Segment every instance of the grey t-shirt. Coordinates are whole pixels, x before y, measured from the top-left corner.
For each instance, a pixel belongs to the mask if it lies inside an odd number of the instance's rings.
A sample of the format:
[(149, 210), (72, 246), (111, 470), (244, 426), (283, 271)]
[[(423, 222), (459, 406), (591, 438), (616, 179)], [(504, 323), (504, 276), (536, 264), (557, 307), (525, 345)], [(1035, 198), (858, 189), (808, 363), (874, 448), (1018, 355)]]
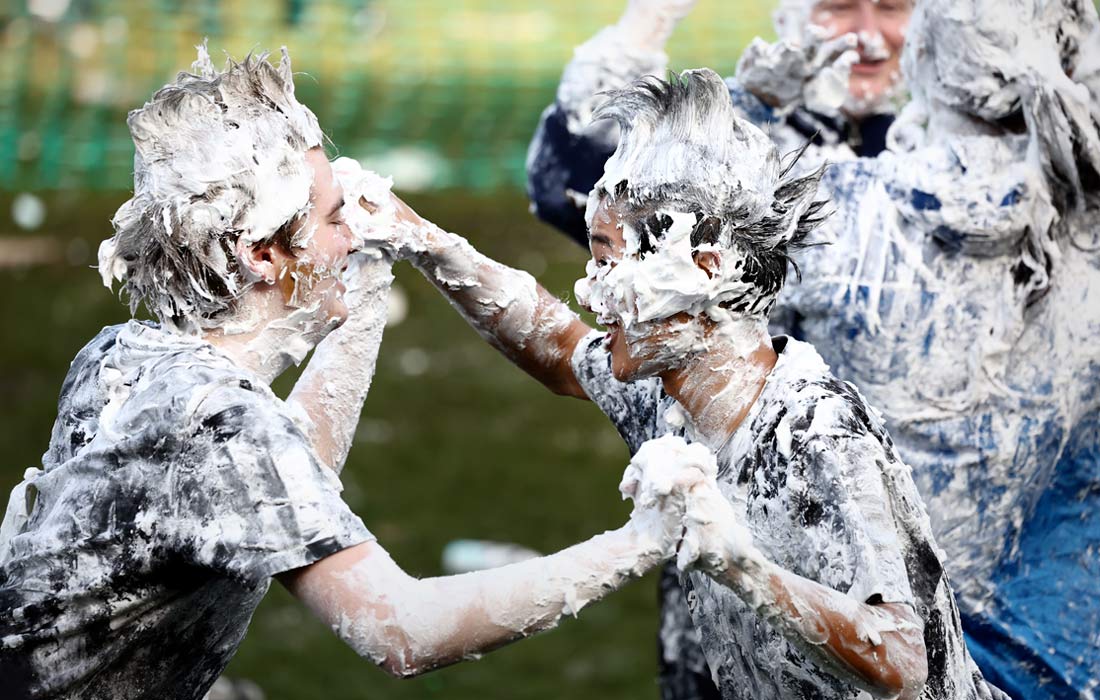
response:
[[(901, 462), (880, 420), (851, 385), (836, 381), (811, 345), (785, 338), (775, 339), (778, 361), (748, 416), (718, 455), (720, 489), (740, 514), (761, 551), (779, 566), (868, 604), (897, 603), (912, 606), (924, 621), (930, 670), (923, 700), (960, 700), (989, 697), (987, 688), (966, 650), (954, 600), (908, 467)], [(708, 670), (723, 698), (741, 700), (849, 700), (861, 697), (860, 691), (821, 668), (728, 588), (694, 571), (680, 579), (682, 590), (663, 593), (661, 643), (665, 666), (682, 665), (697, 673)], [(587, 394), (611, 419), (633, 453), (645, 441), (671, 432), (691, 439), (690, 427), (677, 427), (683, 414), (655, 379), (624, 383), (614, 379), (602, 335), (592, 334), (581, 342), (573, 358), (574, 373)], [(665, 671), (666, 682), (675, 683), (686, 674)], [(663, 688), (664, 697), (680, 697), (677, 688)]]
[(29, 481), (35, 500), (22, 531), (0, 544), (0, 688), (18, 698), (198, 699), (203, 695), (233, 656), (274, 574), (304, 566), (373, 537), (341, 499), (339, 478), (319, 462), (290, 410), (267, 386), (205, 342), (136, 322), (105, 329), (76, 356), (62, 389), (57, 418), (41, 472)]

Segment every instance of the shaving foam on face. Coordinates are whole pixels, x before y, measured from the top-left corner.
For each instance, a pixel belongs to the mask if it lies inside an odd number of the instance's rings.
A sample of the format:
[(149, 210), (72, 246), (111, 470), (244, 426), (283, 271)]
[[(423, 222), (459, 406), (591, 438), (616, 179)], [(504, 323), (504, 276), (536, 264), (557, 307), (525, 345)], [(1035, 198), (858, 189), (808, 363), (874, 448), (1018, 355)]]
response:
[[(575, 284), (575, 294), (579, 303), (592, 310), (601, 324), (621, 324), (629, 342), (637, 344), (654, 333), (654, 323), (681, 313), (705, 318), (721, 327), (737, 315), (722, 307), (723, 302), (753, 297), (754, 287), (743, 280), (746, 258), (737, 247), (720, 250), (714, 245), (691, 246), (691, 234), (697, 221), (695, 214), (663, 210), (658, 215), (670, 217), (672, 223), (655, 249), (640, 256), (638, 234), (629, 224), (622, 227), (625, 246), (621, 260), (601, 265), (591, 259), (586, 265), (586, 276)], [(659, 339), (667, 354), (671, 352), (683, 357), (691, 348), (701, 348), (703, 328), (692, 322), (674, 322)], [(708, 271), (697, 265), (695, 255), (713, 252), (719, 261), (718, 268)]]
[[(697, 220), (693, 214), (673, 211), (660, 211), (674, 221), (657, 249), (641, 257), (639, 253), (639, 237), (631, 226), (622, 225), (625, 248), (621, 259), (611, 264), (600, 265), (591, 259), (586, 266), (586, 276), (576, 283), (575, 292), (579, 302), (593, 310), (599, 318), (612, 319), (626, 326), (664, 318), (683, 311), (696, 314), (731, 294), (729, 275), (718, 274), (712, 277), (695, 263), (689, 238)], [(739, 285), (738, 291), (745, 291), (745, 285)]]
[[(219, 325), (211, 318), (231, 307), (243, 290), (256, 281), (237, 271), (248, 267), (232, 260), (237, 244), (246, 246), (270, 239), (281, 227), (307, 213), (313, 174), (305, 155), (308, 150), (321, 145), (322, 135), (313, 113), (296, 101), (290, 64), (286, 49), (277, 68), (269, 64), (264, 53), (218, 73), (203, 45), (189, 75), (185, 73), (153, 95), (152, 101), (129, 115), (128, 122), (136, 148), (134, 196), (119, 208), (112, 222), (116, 234), (99, 248), (99, 268), (105, 284), (125, 279), (133, 310), (142, 301), (162, 320), (192, 330)], [(219, 280), (218, 286), (207, 283), (210, 277)]]

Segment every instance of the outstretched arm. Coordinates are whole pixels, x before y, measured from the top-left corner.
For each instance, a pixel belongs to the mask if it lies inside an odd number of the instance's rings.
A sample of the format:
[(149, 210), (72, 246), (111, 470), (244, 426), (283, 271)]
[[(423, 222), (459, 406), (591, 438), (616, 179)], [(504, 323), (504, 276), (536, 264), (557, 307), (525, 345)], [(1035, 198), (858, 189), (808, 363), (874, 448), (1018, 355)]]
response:
[(571, 358), (576, 345), (591, 329), (564, 303), (545, 290), (526, 272), (507, 267), (481, 254), (462, 237), (445, 231), (424, 220), (396, 197), (392, 200), (397, 210), (396, 225), (372, 232), (373, 242), (396, 259), (408, 259), (445, 296), (479, 334), (515, 364), (556, 393), (581, 398), (588, 398), (573, 374)]
[[(405, 574), (378, 543), (370, 542), (340, 552), (303, 569), (280, 576), (280, 580), (359, 654), (398, 676), (413, 676), (484, 653), (531, 634), (553, 628), (564, 614), (576, 615), (583, 607), (639, 576), (671, 555), (680, 534), (684, 494), (703, 474), (692, 467), (689, 458), (666, 452), (663, 458), (681, 463), (683, 477), (668, 485), (655, 502), (644, 505), (638, 502), (627, 524), (555, 554), (491, 570), (420, 580)], [(628, 484), (624, 482), (624, 493), (630, 493)]]
[(580, 609), (652, 568), (663, 558), (662, 549), (629, 526), (602, 534), (558, 553), (499, 568), (448, 577), (417, 579), (404, 572), (377, 542), (368, 542), (343, 551), (299, 571), (281, 576), (282, 582), (358, 654), (397, 676), (410, 677), (484, 653), (516, 640), (555, 627), (563, 614), (575, 615)]

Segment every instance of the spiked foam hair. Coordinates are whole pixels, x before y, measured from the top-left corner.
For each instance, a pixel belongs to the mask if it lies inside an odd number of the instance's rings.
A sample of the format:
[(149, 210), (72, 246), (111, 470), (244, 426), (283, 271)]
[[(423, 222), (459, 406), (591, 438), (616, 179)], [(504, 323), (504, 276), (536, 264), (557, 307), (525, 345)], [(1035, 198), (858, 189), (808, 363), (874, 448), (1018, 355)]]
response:
[(251, 283), (237, 263), (236, 248), (239, 239), (250, 244), (271, 240), (308, 208), (313, 175), (304, 155), (324, 138), (313, 113), (296, 100), (289, 57), (284, 47), (278, 67), (268, 62), (268, 54), (250, 55), (241, 63), (229, 59), (223, 72), (216, 70), (203, 44), (190, 72), (180, 72), (175, 81), (158, 90), (142, 108), (130, 112), (127, 121), (136, 147), (134, 196), (120, 207), (112, 221), (114, 236), (100, 244), (99, 269), (106, 285), (122, 279), (133, 313), (142, 301), (162, 321), (189, 330), (214, 325), (213, 318), (228, 310)]
[(594, 118), (615, 120), (621, 128), (620, 141), (590, 199), (590, 213), (601, 197), (609, 196), (620, 215), (639, 233), (641, 255), (656, 248), (672, 220), (659, 212), (670, 210), (695, 213), (696, 223), (691, 239), (693, 249), (704, 245), (724, 249), (738, 249), (747, 259), (745, 282), (752, 282), (761, 298), (775, 295), (785, 282), (791, 250), (806, 246), (806, 236), (826, 218), (825, 201), (815, 199), (823, 167), (801, 177), (788, 177), (792, 166), (803, 151), (794, 154), (784, 166), (772, 141), (755, 126), (737, 116), (722, 78), (707, 68), (671, 75), (667, 81), (647, 76), (620, 90), (611, 93)]

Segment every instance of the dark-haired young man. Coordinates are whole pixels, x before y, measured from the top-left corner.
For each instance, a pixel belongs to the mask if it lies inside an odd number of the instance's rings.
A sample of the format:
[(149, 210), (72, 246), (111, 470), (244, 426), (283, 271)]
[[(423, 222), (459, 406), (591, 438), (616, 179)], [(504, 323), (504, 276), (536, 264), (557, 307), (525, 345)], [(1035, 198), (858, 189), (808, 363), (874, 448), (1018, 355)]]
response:
[[(425, 225), (384, 241), (395, 256), (411, 260), (494, 345), (555, 392), (594, 401), (609, 417), (634, 453), (648, 440), (672, 434), (705, 444), (718, 455), (719, 502), (703, 488), (688, 506), (680, 563), (693, 569), (679, 581), (667, 578), (661, 637), (665, 655), (680, 655), (679, 638), (696, 632), (714, 685), (703, 685), (693, 674), (667, 673), (661, 679), (665, 698), (718, 697), (741, 700), (856, 698), (862, 691), (881, 698), (972, 699), (995, 695), (974, 666), (964, 644), (954, 599), (918, 494), (879, 418), (852, 386), (836, 381), (811, 345), (767, 334), (767, 318), (786, 273), (789, 253), (821, 219), (822, 202), (814, 200), (820, 172), (792, 178), (765, 134), (736, 116), (723, 83), (711, 70), (688, 71), (670, 83), (648, 78), (611, 95), (598, 115), (618, 121), (622, 138), (588, 204), (591, 257), (576, 294), (609, 331), (596, 333), (525, 274), (484, 258), (460, 238)], [(679, 606), (685, 589), (691, 610)]]
[[(913, 99), (893, 127), (891, 151), (866, 159), (833, 152), (821, 185), (835, 211), (810, 247), (795, 257), (805, 274), (779, 295), (772, 325), (815, 345), (835, 375), (856, 384), (883, 416), (902, 458), (909, 464), (947, 559), (971, 653), (986, 677), (1014, 697), (1079, 700), (1100, 687), (1100, 274), (1100, 19), (1091, 0), (924, 0), (913, 4), (900, 66)], [(565, 186), (584, 193), (597, 178), (614, 142), (599, 155), (578, 125), (562, 127), (563, 96), (576, 105), (579, 95), (564, 78), (557, 107), (548, 111), (529, 163), (530, 187), (541, 217), (561, 227), (570, 215), (583, 241), (583, 220), (565, 196)], [(579, 49), (566, 77), (620, 76), (634, 65), (622, 51), (597, 52)], [(774, 124), (775, 113), (750, 109), (736, 80), (728, 81), (734, 101), (785, 150), (798, 148), (790, 127), (802, 110)], [(673, 0), (638, 1), (630, 7), (683, 5)], [(869, 3), (817, 2), (823, 10)], [(823, 153), (817, 145), (808, 148), (807, 165)], [(809, 6), (814, 0), (791, 0), (782, 6)], [(618, 69), (618, 74), (595, 71), (601, 64)]]

